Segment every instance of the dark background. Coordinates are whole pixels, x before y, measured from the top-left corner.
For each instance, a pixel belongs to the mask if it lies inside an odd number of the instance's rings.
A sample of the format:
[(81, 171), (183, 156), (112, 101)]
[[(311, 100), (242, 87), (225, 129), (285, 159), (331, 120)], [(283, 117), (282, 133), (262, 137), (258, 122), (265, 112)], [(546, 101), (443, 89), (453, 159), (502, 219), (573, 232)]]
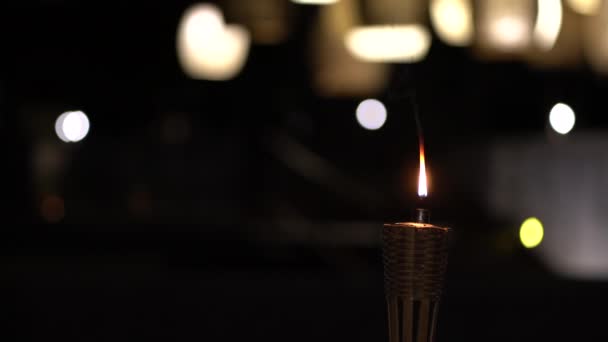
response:
[[(518, 221), (491, 216), (484, 201), (488, 175), (487, 149), (502, 138), (519, 139), (545, 135), (548, 111), (555, 102), (564, 101), (577, 109), (577, 130), (603, 130), (608, 123), (605, 111), (606, 79), (583, 65), (566, 69), (538, 70), (519, 62), (484, 62), (474, 58), (469, 50), (447, 47), (435, 38), (428, 56), (422, 63), (395, 66), (387, 90), (375, 96), (390, 108), (386, 127), (376, 132), (361, 130), (354, 118), (354, 110), (362, 98), (323, 98), (311, 86), (307, 49), (310, 29), (318, 9), (301, 7), (291, 19), (294, 29), (286, 42), (275, 46), (253, 46), (241, 75), (229, 82), (193, 81), (181, 72), (175, 54), (175, 33), (181, 13), (190, 2), (13, 1), (0, 5), (0, 125), (2, 233), (0, 237), (0, 314), (7, 327), (0, 333), (6, 341), (244, 340), (291, 341), (332, 340), (387, 341), (379, 236), (382, 222), (407, 219), (416, 205), (417, 139), (412, 111), (418, 107), (424, 127), (432, 191), (426, 205), (433, 210), (433, 221), (453, 227), (448, 281), (439, 323), (439, 341), (469, 341), (603, 340), (607, 335), (602, 317), (606, 302), (604, 282), (567, 279), (549, 272), (532, 252), (520, 246), (517, 235)], [(80, 144), (63, 145), (55, 138), (52, 125), (57, 115), (69, 109), (82, 109), (91, 119), (91, 133)], [(60, 174), (40, 182), (34, 171), (35, 152), (41, 141), (51, 141), (68, 161)], [(47, 224), (39, 204), (48, 193), (63, 198), (66, 214), (58, 223)], [(285, 162), (281, 150), (305, 165), (325, 165), (331, 176), (317, 177)], [(167, 126), (185, 130), (175, 141), (165, 137)]]

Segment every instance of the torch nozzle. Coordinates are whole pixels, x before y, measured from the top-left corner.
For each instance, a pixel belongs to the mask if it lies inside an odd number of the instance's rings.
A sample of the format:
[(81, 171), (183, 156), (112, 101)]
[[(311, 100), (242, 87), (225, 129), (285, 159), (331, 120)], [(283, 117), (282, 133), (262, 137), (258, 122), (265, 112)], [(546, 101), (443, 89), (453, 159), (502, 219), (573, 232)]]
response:
[(430, 211), (426, 209), (418, 208), (415, 213), (415, 221), (419, 223), (430, 223)]

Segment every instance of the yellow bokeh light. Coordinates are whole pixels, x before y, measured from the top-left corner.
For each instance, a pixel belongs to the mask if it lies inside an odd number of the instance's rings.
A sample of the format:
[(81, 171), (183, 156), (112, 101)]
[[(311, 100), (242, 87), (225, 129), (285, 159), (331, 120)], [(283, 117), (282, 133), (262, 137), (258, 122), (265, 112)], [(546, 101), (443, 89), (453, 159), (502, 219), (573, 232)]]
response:
[(600, 9), (602, 4), (602, 0), (566, 0), (569, 6), (576, 12), (580, 14), (587, 15), (596, 15)]
[(436, 33), (446, 43), (457, 46), (462, 46), (469, 45), (473, 39), (474, 32), (472, 4), (470, 0), (431, 0), (430, 5), (430, 18)]
[(562, 5), (560, 0), (537, 0), (537, 15), (536, 22), (533, 34), (536, 42), (542, 50), (548, 51), (552, 49), (558, 38), (561, 29), (562, 21)]
[(374, 25), (358, 27), (351, 29), (345, 37), (345, 45), (352, 55), (363, 61), (372, 62), (407, 63), (411, 63), (418, 62), (425, 58), (429, 49), (431, 42), (431, 37), (429, 32), (424, 26), (416, 24), (411, 24), (407, 25)]
[(291, 1), (298, 4), (315, 5), (328, 5), (336, 3), (339, 0), (293, 0)]
[(185, 11), (179, 24), (176, 41), (177, 45), (177, 54), (178, 60), (184, 72), (193, 79), (202, 79), (218, 81), (233, 79), (245, 65), (250, 47), (250, 35), (248, 30), (245, 26), (225, 23), (222, 11), (217, 6), (206, 3), (193, 5)]
[(523, 222), (520, 228), (519, 234), (522, 245), (527, 248), (534, 248), (538, 246), (542, 242), (544, 234), (544, 229), (542, 224), (539, 219), (534, 217), (530, 217)]
[(527, 48), (531, 42), (536, 11), (536, 2), (528, 0), (494, 0), (490, 1), (482, 1), (478, 2), (478, 21), (476, 28), (480, 33), (480, 42), (489, 48), (506, 52), (514, 52), (521, 51)]

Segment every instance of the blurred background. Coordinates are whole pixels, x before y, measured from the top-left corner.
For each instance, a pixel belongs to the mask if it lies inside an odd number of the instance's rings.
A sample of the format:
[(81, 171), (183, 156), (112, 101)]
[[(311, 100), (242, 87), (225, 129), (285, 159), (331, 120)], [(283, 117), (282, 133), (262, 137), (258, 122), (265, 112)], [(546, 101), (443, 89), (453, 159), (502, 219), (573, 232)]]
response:
[(3, 337), (13, 342), (60, 338), (64, 341), (211, 340), (319, 341), (324, 340), (387, 341), (380, 240), (381, 223), (408, 220), (417, 204), (418, 148), (415, 114), (419, 114), (424, 132), (430, 194), (423, 204), (432, 210), (432, 222), (453, 228), (446, 292), (439, 319), (439, 341), (518, 341), (598, 339), (608, 337), (603, 321), (608, 277), (608, 153), (608, 104), (608, 0), (224, 0), (201, 2), (32, 0), (1, 3), (0, 104), (1, 199), (0, 267)]

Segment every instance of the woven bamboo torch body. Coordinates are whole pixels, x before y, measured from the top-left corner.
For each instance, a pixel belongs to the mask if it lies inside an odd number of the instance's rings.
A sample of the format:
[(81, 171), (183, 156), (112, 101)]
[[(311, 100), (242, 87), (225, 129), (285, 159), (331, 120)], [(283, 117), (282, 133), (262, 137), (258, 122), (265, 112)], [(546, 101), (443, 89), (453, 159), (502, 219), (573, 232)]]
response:
[(434, 341), (437, 316), (447, 263), (447, 245), (449, 229), (422, 222), (408, 222), (406, 223), (385, 224), (383, 230), (383, 250), (385, 285), (385, 292), (388, 306), (389, 342), (427, 342)]

